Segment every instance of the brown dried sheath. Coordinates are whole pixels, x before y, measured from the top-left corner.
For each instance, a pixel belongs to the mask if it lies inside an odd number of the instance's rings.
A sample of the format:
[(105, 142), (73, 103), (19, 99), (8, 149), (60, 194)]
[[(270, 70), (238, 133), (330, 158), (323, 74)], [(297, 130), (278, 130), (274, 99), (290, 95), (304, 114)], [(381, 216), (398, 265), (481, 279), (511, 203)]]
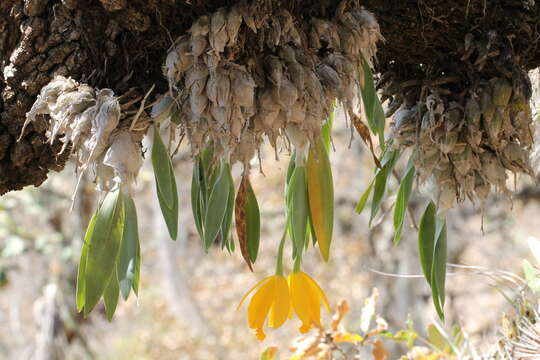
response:
[(247, 239), (247, 225), (246, 220), (245, 207), (247, 196), (247, 192), (249, 185), (249, 178), (247, 175), (243, 175), (236, 198), (235, 205), (235, 220), (236, 230), (238, 238), (242, 256), (247, 264), (251, 271), (253, 271), (251, 260), (249, 255)]
[(375, 163), (378, 168), (381, 168), (381, 164), (374, 151), (373, 143), (372, 142), (370, 132), (368, 127), (362, 122), (358, 116), (352, 116), (352, 123), (364, 142), (365, 143), (369, 146), (373, 159)]

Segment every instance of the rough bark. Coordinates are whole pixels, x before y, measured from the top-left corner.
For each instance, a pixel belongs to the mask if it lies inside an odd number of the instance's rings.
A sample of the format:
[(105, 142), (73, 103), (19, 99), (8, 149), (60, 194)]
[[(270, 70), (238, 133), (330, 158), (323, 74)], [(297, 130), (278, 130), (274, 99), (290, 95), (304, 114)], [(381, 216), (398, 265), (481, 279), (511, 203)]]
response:
[[(167, 89), (161, 70), (166, 51), (176, 37), (187, 30), (194, 18), (223, 6), (228, 6), (239, 0), (129, 0), (2, 0), (0, 4), (0, 194), (29, 185), (41, 185), (50, 170), (60, 171), (64, 166), (70, 151), (58, 156), (60, 141), (50, 145), (45, 142), (46, 118), (28, 128), (21, 140), (17, 142), (25, 116), (40, 90), (56, 74), (67, 75), (96, 87), (109, 87), (120, 95), (131, 89), (143, 96), (153, 83), (160, 92)], [(432, 79), (448, 73), (457, 74), (461, 80), (456, 92), (465, 87), (474, 75), (461, 60), (466, 34), (472, 33), (486, 41), (490, 30), (496, 30), (508, 54), (522, 71), (540, 66), (540, 52), (538, 48), (540, 17), (540, 4), (522, 0), (472, 0), (468, 1), (442, 0), (417, 1), (367, 0), (361, 3), (376, 14), (387, 42), (380, 48), (378, 69), (384, 74), (391, 73), (401, 81)], [(292, 1), (256, 0), (285, 7), (300, 21), (316, 16), (325, 17), (332, 13), (339, 1), (296, 0)]]

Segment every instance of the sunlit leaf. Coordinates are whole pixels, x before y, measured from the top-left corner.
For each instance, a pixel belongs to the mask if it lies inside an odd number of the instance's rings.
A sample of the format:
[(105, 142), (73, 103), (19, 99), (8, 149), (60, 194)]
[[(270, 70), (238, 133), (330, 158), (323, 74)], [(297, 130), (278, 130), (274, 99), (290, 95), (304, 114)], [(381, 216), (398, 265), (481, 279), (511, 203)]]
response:
[(136, 296), (137, 295), (138, 297), (138, 292), (140, 281), (140, 273), (141, 259), (141, 255), (140, 242), (138, 242), (136, 255), (135, 260), (135, 267), (133, 275), (132, 286), (132, 288)]
[(115, 312), (118, 303), (119, 295), (119, 286), (116, 269), (114, 269), (111, 277), (109, 283), (104, 291), (103, 298), (105, 306), (106, 314), (108, 321), (111, 321)]
[(174, 171), (170, 157), (157, 128), (154, 128), (154, 140), (151, 154), (159, 204), (171, 238), (176, 241), (178, 226), (178, 196), (175, 176)]
[(101, 297), (115, 270), (123, 233), (124, 223), (123, 196), (120, 190), (108, 193), (97, 213), (93, 231), (89, 244), (85, 275), (85, 291), (84, 312), (85, 316), (90, 313)]
[(137, 262), (137, 253), (139, 250), (139, 239), (137, 214), (134, 202), (130, 195), (124, 195), (124, 204), (125, 216), (122, 240), (117, 267), (117, 275), (121, 293), (123, 298), (127, 299), (129, 295), (135, 275)]
[(322, 126), (321, 133), (321, 135), (323, 139), (324, 145), (327, 151), (328, 152), (329, 152), (331, 143), (331, 133), (333, 125), (335, 114), (335, 110), (333, 110), (330, 114), (328, 119), (326, 121)]
[(428, 340), (433, 347), (439, 351), (445, 353), (451, 353), (452, 350), (447, 338), (442, 334), (434, 324), (430, 324), (427, 329)]
[(334, 194), (332, 172), (330, 162), (326, 148), (320, 136), (311, 148), (309, 154), (307, 166), (307, 183), (309, 199), (309, 205), (311, 224), (320, 249), (321, 254), (324, 260), (328, 262), (333, 229), (334, 213)]
[(309, 212), (306, 175), (306, 170), (305, 166), (296, 166), (291, 177), (287, 191), (287, 208), (291, 234), (296, 252), (301, 253), (304, 247), (304, 242), (306, 238)]
[(83, 309), (85, 301), (85, 296), (86, 288), (85, 284), (86, 270), (87, 259), (88, 253), (88, 249), (94, 229), (95, 224), (97, 216), (97, 212), (93, 214), (93, 215), (89, 222), (85, 235), (83, 242), (80, 259), (77, 278), (76, 293), (76, 301), (77, 311), (79, 312)]

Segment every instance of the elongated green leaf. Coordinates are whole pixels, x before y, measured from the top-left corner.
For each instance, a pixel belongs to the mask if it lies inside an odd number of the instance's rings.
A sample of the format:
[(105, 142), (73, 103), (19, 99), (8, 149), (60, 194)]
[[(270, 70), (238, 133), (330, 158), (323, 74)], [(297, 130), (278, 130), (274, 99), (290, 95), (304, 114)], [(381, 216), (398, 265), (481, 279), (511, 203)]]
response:
[(436, 217), (436, 207), (434, 203), (430, 201), (430, 202), (426, 208), (420, 222), (419, 230), (418, 234), (420, 259), (424, 275), (431, 287), (431, 278), (432, 274), (433, 258), (435, 247)]
[(85, 290), (84, 315), (88, 315), (98, 302), (110, 280), (112, 275), (115, 271), (119, 251), (122, 239), (124, 224), (123, 196), (121, 190), (117, 190), (108, 194), (97, 213), (94, 227), (89, 245), (87, 259), (85, 275)]
[(371, 194), (373, 187), (375, 179), (373, 179), (366, 190), (364, 192), (361, 196), (355, 209), (356, 214), (360, 214), (364, 209), (370, 194)]
[[(159, 205), (170, 236), (172, 240), (176, 240), (177, 236), (178, 228), (178, 198), (174, 203), (172, 208), (168, 208), (164, 206), (165, 201), (160, 192), (157, 192)], [(171, 176), (174, 182), (173, 185), (174, 192), (177, 192), (176, 183), (174, 179), (174, 175), (171, 168)]]
[(178, 226), (178, 197), (176, 181), (172, 164), (170, 157), (157, 128), (154, 128), (154, 141), (152, 149), (152, 161), (157, 190), (158, 198), (161, 210), (171, 238), (176, 241)]
[(433, 300), (440, 319), (444, 320), (445, 289), (446, 270), (447, 252), (447, 235), (446, 220), (437, 217), (436, 222), (436, 233), (434, 249), (432, 270), (431, 279)]
[(85, 287), (86, 268), (88, 252), (88, 249), (94, 229), (95, 224), (97, 216), (97, 212), (93, 214), (93, 215), (89, 222), (85, 235), (83, 242), (80, 259), (77, 278), (76, 295), (76, 301), (77, 311), (79, 312), (83, 309), (85, 301), (86, 285)]
[(200, 166), (200, 161), (197, 157), (193, 165), (193, 173), (191, 187), (191, 201), (193, 217), (195, 222), (196, 228), (200, 237), (203, 238), (203, 213), (201, 207), (201, 190), (200, 174), (199, 170)]
[(395, 233), (394, 238), (394, 244), (399, 244), (405, 216), (408, 205), (409, 200), (411, 193), (415, 175), (415, 168), (412, 161), (410, 159), (406, 170), (405, 175), (402, 179), (399, 189), (396, 201), (394, 212), (394, 229)]
[(362, 60), (362, 67), (364, 76), (361, 88), (361, 96), (363, 101), (365, 114), (370, 128), (373, 133), (379, 136), (380, 147), (384, 149), (384, 138), (385, 116), (382, 106), (377, 94), (373, 78), (373, 74), (369, 65), (365, 59)]
[(140, 242), (138, 242), (137, 250), (135, 260), (135, 266), (133, 278), (132, 283), (132, 288), (136, 296), (138, 296), (138, 292), (140, 280), (140, 275), (141, 255)]
[(229, 196), (230, 186), (228, 176), (226, 172), (226, 167), (222, 165), (220, 168), (219, 174), (211, 192), (206, 210), (204, 224), (204, 246), (207, 251), (216, 238), (221, 228), (224, 217), (226, 213)]
[(287, 193), (287, 202), (288, 216), (292, 240), (297, 253), (301, 253), (304, 247), (307, 231), (307, 221), (309, 214), (309, 210), (306, 175), (306, 170), (305, 166), (296, 166), (291, 177)]
[(124, 202), (125, 216), (122, 240), (117, 267), (117, 275), (121, 293), (124, 300), (128, 299), (136, 269), (137, 254), (139, 247), (139, 239), (137, 213), (133, 199), (128, 194), (124, 196)]
[(119, 295), (119, 286), (116, 269), (114, 269), (108, 285), (104, 292), (103, 297), (105, 306), (106, 314), (108, 321), (111, 321), (115, 312), (118, 303)]
[(319, 136), (310, 150), (308, 159), (307, 170), (308, 174), (307, 179), (307, 183), (309, 199), (309, 207), (311, 223), (318, 243), (321, 254), (324, 260), (328, 262), (333, 229), (334, 215), (334, 200), (333, 177), (329, 157), (323, 141)]
[(234, 181), (232, 176), (231, 167), (229, 163), (224, 164), (225, 168), (225, 172), (227, 176), (227, 180), (229, 188), (227, 204), (225, 213), (220, 231), (222, 239), (223, 245), (227, 248), (230, 253), (235, 248), (230, 245), (234, 246), (233, 241), (230, 241), (230, 230), (234, 211), (235, 197), (235, 192)]
[(371, 227), (371, 224), (378, 212), (382, 203), (386, 190), (388, 177), (392, 174), (392, 171), (399, 157), (399, 150), (395, 149), (386, 152), (381, 163), (382, 168), (378, 169), (377, 170), (374, 182), (374, 186), (373, 195), (371, 206), (371, 212), (369, 224)]
[(258, 203), (254, 192), (252, 188), (250, 183), (248, 183), (247, 192), (247, 196), (245, 205), (246, 223), (246, 228), (248, 251), (251, 262), (255, 264), (256, 258), (257, 259), (260, 241), (260, 213)]
[(327, 151), (328, 152), (330, 151), (331, 137), (331, 133), (333, 125), (335, 113), (334, 109), (330, 114), (328, 119), (327, 120), (323, 125), (321, 131), (321, 135), (323, 139), (324, 144)]
[(294, 170), (296, 167), (296, 149), (292, 154), (288, 165), (286, 177), (286, 184), (288, 185), (293, 174)]

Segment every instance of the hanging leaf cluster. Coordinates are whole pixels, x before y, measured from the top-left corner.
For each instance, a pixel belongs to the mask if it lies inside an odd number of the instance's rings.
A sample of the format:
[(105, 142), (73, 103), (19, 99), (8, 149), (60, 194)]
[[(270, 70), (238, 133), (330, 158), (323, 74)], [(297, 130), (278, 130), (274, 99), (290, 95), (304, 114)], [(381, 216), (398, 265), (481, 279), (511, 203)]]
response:
[(115, 311), (120, 294), (125, 301), (132, 290), (137, 296), (140, 276), (141, 253), (139, 241), (137, 215), (134, 203), (129, 194), (123, 193), (121, 188), (107, 194), (103, 202), (91, 219), (86, 232), (82, 249), (77, 278), (77, 288), (76, 303), (78, 311), (83, 311), (85, 316), (89, 314), (102, 297), (104, 301), (107, 317), (110, 321)]

